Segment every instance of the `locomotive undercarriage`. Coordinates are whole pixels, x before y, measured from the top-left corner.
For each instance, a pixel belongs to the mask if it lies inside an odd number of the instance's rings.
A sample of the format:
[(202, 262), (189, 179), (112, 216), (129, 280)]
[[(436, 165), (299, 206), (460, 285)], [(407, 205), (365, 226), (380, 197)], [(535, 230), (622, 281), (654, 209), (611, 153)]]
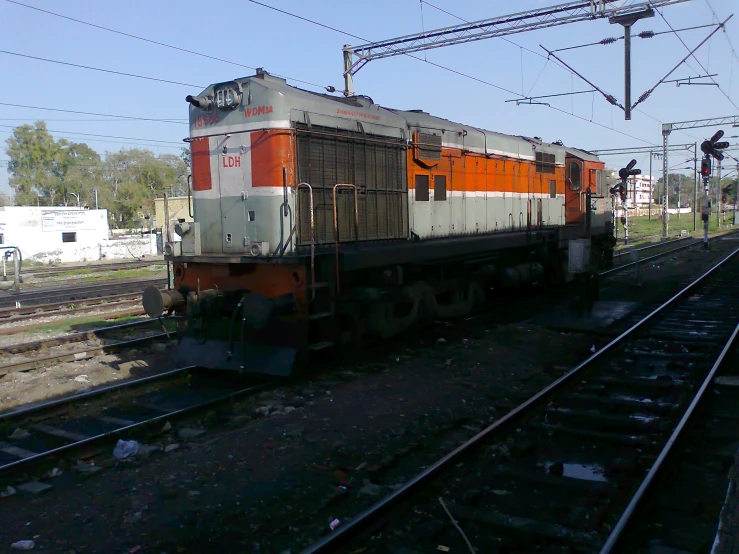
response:
[[(315, 353), (337, 349), (352, 350), (377, 340), (387, 339), (437, 320), (465, 317), (482, 308), (494, 290), (553, 284), (566, 280), (567, 251), (560, 248), (557, 240), (544, 240), (524, 248), (505, 249), (452, 260), (364, 268), (336, 273), (334, 253), (319, 253), (312, 259), (307, 255), (289, 264), (199, 262), (195, 256), (186, 261), (174, 259), (175, 285), (172, 291), (149, 291), (143, 303), (149, 315), (158, 315), (163, 311), (176, 312), (186, 316), (180, 323), (178, 356), (180, 363), (218, 369), (288, 376)], [(601, 266), (608, 265), (613, 249), (606, 235), (593, 237), (594, 256)]]

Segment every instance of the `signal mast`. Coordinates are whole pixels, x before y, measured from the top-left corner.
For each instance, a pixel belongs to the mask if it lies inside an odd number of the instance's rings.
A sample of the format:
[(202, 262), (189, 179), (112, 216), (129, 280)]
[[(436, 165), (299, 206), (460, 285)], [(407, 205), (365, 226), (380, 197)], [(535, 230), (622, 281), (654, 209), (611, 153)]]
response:
[(701, 174), (704, 183), (705, 203), (702, 212), (702, 219), (704, 223), (704, 249), (708, 251), (708, 236), (710, 207), (709, 188), (709, 180), (711, 176), (712, 168), (712, 162), (711, 157), (720, 162), (724, 157), (723, 150), (729, 147), (729, 143), (725, 141), (723, 142), (718, 142), (724, 135), (724, 130), (719, 130), (708, 140), (704, 141), (701, 145), (701, 149), (704, 154), (704, 157), (701, 162)]
[(627, 218), (627, 210), (626, 203), (628, 194), (627, 193), (627, 181), (629, 177), (641, 174), (641, 169), (633, 169), (637, 162), (634, 158), (633, 158), (627, 166), (619, 170), (619, 177), (622, 181), (609, 190), (612, 195), (619, 195), (621, 200), (621, 206), (624, 214), (621, 217), (621, 222), (623, 226), (625, 235), (625, 240), (624, 244), (628, 245), (629, 235), (629, 228)]

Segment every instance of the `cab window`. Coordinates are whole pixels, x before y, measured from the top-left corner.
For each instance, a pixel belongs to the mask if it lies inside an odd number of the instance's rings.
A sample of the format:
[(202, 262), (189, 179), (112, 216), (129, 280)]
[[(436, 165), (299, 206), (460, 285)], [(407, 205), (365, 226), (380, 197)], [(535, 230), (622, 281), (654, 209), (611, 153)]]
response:
[(576, 191), (580, 190), (581, 186), (581, 171), (580, 166), (577, 161), (572, 161), (569, 165), (569, 186), (572, 191)]

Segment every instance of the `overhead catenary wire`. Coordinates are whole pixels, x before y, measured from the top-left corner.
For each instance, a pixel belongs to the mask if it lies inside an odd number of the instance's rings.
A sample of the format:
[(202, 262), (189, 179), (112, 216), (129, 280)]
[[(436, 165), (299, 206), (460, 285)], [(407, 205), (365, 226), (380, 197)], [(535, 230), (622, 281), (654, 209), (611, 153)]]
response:
[[(596, 42), (561, 48), (552, 50), (552, 52), (556, 52), (565, 51), (600, 45), (610, 45), (624, 39), (623, 35), (618, 37), (608, 37)], [(671, 34), (673, 31), (661, 31), (657, 32), (651, 31), (643, 31), (632, 36), (632, 38), (637, 38), (647, 39), (666, 34)], [(676, 31), (678, 32), (701, 29), (716, 26), (717, 24), (714, 23), (678, 29)]]
[[(63, 135), (57, 135), (58, 138), (67, 139), (74, 141), (83, 140), (92, 143), (103, 143), (123, 145), (131, 146), (139, 148), (145, 148), (150, 149), (157, 148), (177, 150), (181, 150), (182, 146), (179, 147), (167, 144), (157, 144), (142, 142), (131, 142), (94, 138), (78, 137), (72, 136), (74, 133)], [(13, 134), (9, 131), (0, 131), (0, 135), (10, 135), (12, 138)]]
[[(658, 8), (654, 8), (654, 12), (655, 10), (672, 31), (678, 39), (688, 51), (695, 61), (696, 61), (706, 74), (710, 74), (710, 71), (707, 70), (699, 59), (695, 55), (683, 40), (681, 36), (674, 29), (664, 15)], [(739, 110), (739, 107), (722, 88), (718, 82), (712, 77), (709, 78), (716, 84), (717, 88), (727, 99), (735, 109)], [(723, 24), (721, 26), (723, 29)]]
[[(166, 48), (224, 63), (256, 71), (256, 67), (196, 51), (140, 36), (68, 16), (59, 13), (33, 6), (14, 0), (7, 0), (5, 1), (15, 5), (33, 10), (83, 25), (145, 42)], [(326, 90), (326, 86), (293, 77), (283, 75), (275, 74), (275, 76), (288, 79), (317, 88)]]
[[(154, 139), (134, 137), (129, 137), (112, 135), (98, 134), (94, 134), (81, 132), (46, 129), (49, 133), (57, 133), (71, 135), (78, 135), (94, 137), (107, 138), (142, 141), (182, 146), (182, 142), (170, 141), (166, 141)], [(7, 128), (14, 129), (18, 126), (4, 125), (0, 124), (0, 128)]]
[[(726, 39), (729, 45), (735, 59), (739, 62), (739, 56), (736, 51), (733, 45), (725, 28), (722, 28), (723, 32)], [(719, 20), (717, 15), (709, 1), (710, 0), (705, 0), (707, 4), (715, 19)]]
[(19, 104), (4, 102), (0, 101), (0, 106), (4, 106), (28, 109), (33, 109), (40, 110), (96, 116), (117, 118), (127, 120), (132, 120), (187, 125), (187, 119), (172, 119), (150, 118), (135, 116), (131, 116), (111, 114), (107, 114), (74, 110), (54, 108)]
[(4, 50), (0, 50), (0, 54), (8, 55), (30, 59), (72, 67), (99, 72), (112, 74), (146, 80), (195, 88), (205, 88), (204, 86), (164, 79), (155, 77), (147, 76), (124, 72), (103, 68), (101, 68), (46, 58)]
[[(527, 95), (523, 97), (523, 100), (533, 100), (531, 93), (538, 82), (541, 76), (549, 63), (573, 75), (572, 70), (556, 60), (552, 60), (550, 56), (546, 56), (541, 53), (521, 45), (505, 37), (495, 37), (506, 41), (513, 45), (523, 49), (545, 60), (545, 63), (530, 89)], [(443, 13), (448, 15), (465, 23), (471, 23), (471, 22), (453, 13), (439, 7), (425, 0), (421, 1)], [(638, 112), (661, 124), (664, 122), (641, 109), (637, 109)], [(590, 121), (592, 122), (592, 115), (594, 105), (591, 108), (591, 117)], [(574, 112), (564, 112), (569, 114), (574, 116)], [(557, 109), (548, 104), (548, 108)], [(683, 131), (678, 131), (695, 138)], [(614, 130), (613, 128), (605, 127)], [(510, 101), (516, 101), (515, 99)]]
[[(245, 0), (247, 1), (266, 8), (329, 30), (347, 36), (370, 43), (369, 39), (356, 35), (322, 23), (293, 13), (264, 3), (257, 0)], [(454, 69), (418, 57), (408, 53), (403, 53), (403, 55), (444, 70), (475, 81), (508, 93), (525, 99), (525, 97), (516, 92), (510, 90), (495, 84)], [(597, 122), (550, 105), (546, 105), (546, 107), (567, 115), (639, 141), (651, 145), (650, 141), (635, 136), (606, 125)]]

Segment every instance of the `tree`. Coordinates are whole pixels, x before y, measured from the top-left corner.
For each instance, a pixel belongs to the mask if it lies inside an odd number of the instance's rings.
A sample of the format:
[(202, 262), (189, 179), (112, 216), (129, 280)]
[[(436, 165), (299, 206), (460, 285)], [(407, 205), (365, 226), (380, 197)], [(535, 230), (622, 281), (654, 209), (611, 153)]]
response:
[(8, 167), (11, 174), (10, 185), (15, 191), (16, 204), (20, 205), (49, 204), (69, 205), (78, 203), (78, 194), (80, 204), (85, 190), (93, 186), (99, 180), (100, 168), (100, 155), (85, 144), (72, 142), (65, 139), (55, 141), (48, 131), (45, 122), (39, 121), (32, 125), (23, 125), (15, 128), (12, 137), (6, 141), (7, 146), (6, 151), (10, 159)]
[(59, 143), (60, 149), (57, 155), (57, 164), (60, 183), (60, 203), (64, 205), (84, 204), (89, 205), (94, 205), (94, 195), (93, 190), (100, 184), (102, 172), (100, 155), (85, 144), (74, 143), (61, 139)]
[(23, 125), (15, 128), (12, 137), (6, 141), (9, 159), (10, 183), (14, 190), (17, 205), (76, 205), (95, 206), (96, 192), (98, 207), (108, 209), (111, 225), (119, 228), (136, 225), (137, 220), (154, 216), (154, 199), (166, 193), (170, 195), (182, 195), (187, 193), (187, 176), (189, 172), (189, 150), (184, 149), (178, 154), (163, 154), (158, 156), (146, 149), (123, 149), (117, 152), (106, 152), (104, 161), (97, 152), (84, 143), (76, 143), (63, 139), (55, 141), (42, 120), (32, 125)]
[(183, 147), (181, 150), (180, 157), (189, 170), (191, 166), (191, 151), (189, 147)]
[(33, 125), (24, 125), (14, 128), (13, 136), (6, 140), (6, 152), (9, 157), (8, 169), (11, 175), (9, 183), (13, 190), (17, 205), (25, 205), (36, 204), (38, 196), (51, 197), (57, 194), (59, 185), (57, 166), (57, 156), (59, 152), (59, 146), (48, 132), (45, 122), (39, 120)]
[(104, 166), (104, 178), (109, 186), (106, 196), (106, 205), (110, 205), (112, 222), (119, 227), (132, 226), (136, 220), (146, 216), (154, 217), (154, 198), (167, 194), (178, 194), (185, 190), (187, 169), (183, 161), (177, 155), (167, 154), (156, 157), (150, 150), (132, 149), (107, 154)]

